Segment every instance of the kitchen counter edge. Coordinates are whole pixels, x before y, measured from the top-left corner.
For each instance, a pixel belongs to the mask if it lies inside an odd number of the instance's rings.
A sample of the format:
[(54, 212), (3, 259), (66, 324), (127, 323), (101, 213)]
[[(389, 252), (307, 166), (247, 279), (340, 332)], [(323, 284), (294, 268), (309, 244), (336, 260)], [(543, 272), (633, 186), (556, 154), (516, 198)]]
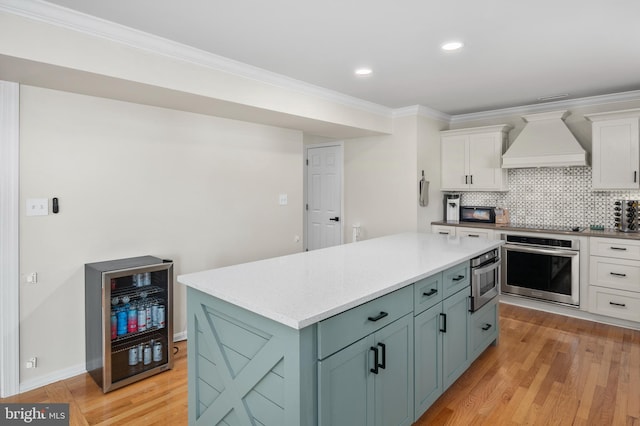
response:
[(597, 230), (592, 230), (588, 228), (577, 232), (568, 230), (564, 231), (559, 230), (539, 228), (540, 229), (522, 228), (508, 224), (482, 223), (458, 221), (460, 222), (433, 221), (430, 225), (445, 226), (460, 227), (479, 228), (497, 231), (522, 232), (536, 233), (555, 234), (569, 235), (589, 237), (614, 238), (634, 240), (640, 240), (640, 233), (628, 233), (617, 231), (613, 229)]

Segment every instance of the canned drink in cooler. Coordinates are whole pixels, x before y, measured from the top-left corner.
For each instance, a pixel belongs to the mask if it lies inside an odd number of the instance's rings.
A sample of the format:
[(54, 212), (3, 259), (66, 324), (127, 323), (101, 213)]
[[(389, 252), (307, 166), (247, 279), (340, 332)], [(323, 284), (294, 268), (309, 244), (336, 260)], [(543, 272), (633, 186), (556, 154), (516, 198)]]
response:
[(127, 334), (128, 323), (127, 316), (127, 312), (123, 306), (122, 308), (120, 308), (116, 315), (117, 317), (117, 336), (122, 336)]
[(135, 346), (129, 349), (129, 356), (128, 365), (131, 366), (135, 366), (138, 362), (138, 350), (137, 346)]
[(145, 307), (146, 315), (146, 320), (147, 328), (149, 328), (153, 327), (152, 318), (151, 304), (147, 303)]
[(117, 336), (117, 318), (116, 314), (114, 310), (111, 310), (111, 338), (112, 340), (116, 338)]
[(151, 348), (147, 343), (144, 347), (143, 362), (144, 365), (147, 365), (151, 363), (152, 357)]
[(158, 305), (159, 304), (155, 303), (151, 306), (151, 320), (153, 328), (158, 326)]
[(165, 326), (165, 306), (163, 305), (159, 305), (158, 307), (157, 320), (158, 325), (157, 323), (158, 328), (164, 328)]
[(151, 285), (151, 274), (150, 272), (146, 272), (145, 274), (144, 272), (144, 285), (147, 286)]
[(146, 331), (146, 309), (142, 306), (140, 306), (138, 310), (137, 329), (138, 331), (143, 332), (141, 331)]
[(143, 362), (144, 345), (145, 344), (141, 343), (137, 345), (138, 357), (138, 361), (139, 363)]
[(128, 312), (128, 332), (130, 333), (134, 333), (138, 331), (137, 321), (138, 317), (136, 306), (132, 303), (129, 307)]
[(154, 362), (158, 362), (162, 361), (163, 356), (162, 355), (162, 344), (160, 341), (156, 341), (153, 346), (153, 360)]

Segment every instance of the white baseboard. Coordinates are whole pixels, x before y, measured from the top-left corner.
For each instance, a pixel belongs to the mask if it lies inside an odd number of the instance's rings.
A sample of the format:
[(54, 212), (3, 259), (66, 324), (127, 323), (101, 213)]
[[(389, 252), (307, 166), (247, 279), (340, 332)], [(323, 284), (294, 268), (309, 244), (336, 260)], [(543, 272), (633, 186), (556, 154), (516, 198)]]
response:
[[(55, 371), (55, 372), (39, 377), (21, 382), (19, 386), (19, 393), (23, 393), (34, 389), (54, 383), (58, 381), (67, 379), (87, 372), (85, 363), (83, 363), (78, 365)], [(173, 341), (175, 342), (182, 341), (187, 339), (187, 330), (178, 333), (174, 333)]]
[(174, 333), (173, 341), (175, 342), (182, 341), (187, 339), (187, 332), (185, 329), (184, 331), (176, 333)]
[(84, 362), (75, 366), (56, 371), (52, 373), (32, 379), (21, 382), (19, 392), (22, 393), (66, 379), (82, 374), (86, 373), (86, 367)]

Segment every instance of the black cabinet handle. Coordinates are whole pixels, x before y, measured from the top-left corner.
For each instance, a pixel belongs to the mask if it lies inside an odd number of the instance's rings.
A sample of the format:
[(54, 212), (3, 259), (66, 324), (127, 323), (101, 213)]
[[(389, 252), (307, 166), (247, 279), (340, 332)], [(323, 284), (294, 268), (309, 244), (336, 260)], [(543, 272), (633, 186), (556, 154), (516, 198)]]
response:
[(466, 175), (465, 176), (465, 184), (468, 184), (468, 177), (470, 176)]
[(458, 275), (458, 276), (453, 278), (452, 280), (455, 281), (459, 281), (465, 278), (465, 276), (463, 275)]
[(634, 171), (634, 183), (637, 183), (637, 176), (638, 172), (636, 171)]
[(332, 217), (334, 218), (329, 218), (330, 222), (331, 221), (339, 222), (339, 217)]
[(621, 307), (626, 307), (626, 304), (613, 302), (609, 302), (610, 305)]
[(466, 236), (471, 237), (480, 237), (479, 234), (469, 234)]
[(379, 355), (378, 348), (374, 346), (370, 347), (370, 350), (374, 352), (374, 367), (370, 369), (370, 373), (371, 372), (375, 374), (378, 374), (379, 372), (378, 368), (379, 364)]
[(440, 315), (443, 321), (442, 320), (443, 327), (440, 328), (440, 332), (446, 333), (446, 314), (442, 313), (440, 313)]
[(470, 184), (473, 184), (473, 175), (470, 175)]
[(610, 272), (610, 275), (621, 277), (626, 277), (626, 274), (622, 273)]
[(388, 313), (383, 311), (381, 311), (378, 316), (372, 317), (368, 317), (368, 320), (374, 322), (378, 321), (379, 320), (388, 316)]
[(491, 324), (485, 324), (485, 325), (481, 327), (483, 331), (485, 331), (489, 330), (492, 326)]
[(385, 369), (386, 367), (386, 345), (382, 343), (378, 343), (378, 345), (382, 350), (382, 363), (378, 364), (378, 365), (381, 369)]
[(437, 293), (439, 291), (436, 289), (431, 289), (427, 292), (423, 292), (423, 296), (431, 296)]
[(627, 250), (627, 248), (621, 247), (612, 247), (614, 246), (610, 247), (610, 249), (614, 250), (625, 251)]

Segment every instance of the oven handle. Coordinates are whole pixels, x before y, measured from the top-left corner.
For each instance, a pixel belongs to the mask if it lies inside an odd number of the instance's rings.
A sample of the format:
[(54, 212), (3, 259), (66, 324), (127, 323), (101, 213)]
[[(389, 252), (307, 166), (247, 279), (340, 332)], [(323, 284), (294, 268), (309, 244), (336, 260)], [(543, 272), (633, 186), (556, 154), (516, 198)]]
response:
[(502, 246), (504, 250), (509, 250), (530, 253), (544, 254), (553, 255), (565, 256), (566, 257), (577, 256), (579, 253), (579, 251), (572, 251), (556, 249), (533, 248), (507, 244)]
[(490, 272), (499, 268), (501, 264), (499, 257), (495, 262), (492, 263), (488, 266), (482, 268), (472, 269), (474, 275), (479, 275), (484, 274)]

